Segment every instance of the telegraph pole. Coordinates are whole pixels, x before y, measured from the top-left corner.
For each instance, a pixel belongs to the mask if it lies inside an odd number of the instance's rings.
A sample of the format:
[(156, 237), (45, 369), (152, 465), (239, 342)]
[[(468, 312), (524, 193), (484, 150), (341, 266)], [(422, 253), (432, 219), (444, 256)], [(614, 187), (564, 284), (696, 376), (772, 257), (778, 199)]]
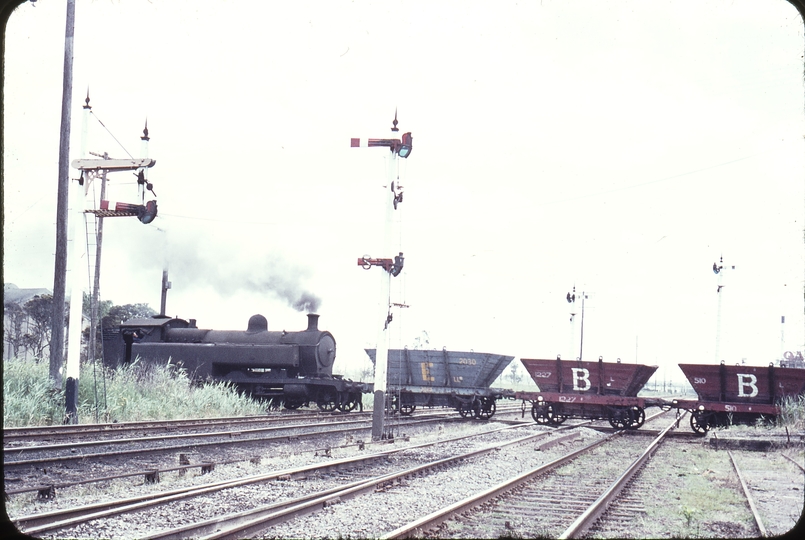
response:
[(65, 315), (64, 311), (66, 287), (68, 202), (69, 198), (69, 151), (73, 61), (73, 49), (75, 18), (75, 0), (67, 0), (62, 101), (58, 173), (56, 229), (56, 245), (53, 296), (53, 309), (51, 317), (51, 336), (49, 377), (54, 388), (62, 389), (61, 371), (64, 359)]
[[(384, 422), (387, 381), (388, 348), (389, 336), (388, 328), (391, 321), (390, 284), (391, 277), (399, 275), (402, 270), (404, 261), (403, 253), (393, 258), (375, 259), (364, 257), (358, 259), (358, 264), (366, 269), (379, 265), (384, 271), (381, 277), (380, 317), (383, 323), (379, 331), (375, 360), (373, 416), (372, 436), (373, 440), (379, 440), (385, 437)], [(383, 249), (387, 251), (391, 242), (391, 231), (392, 215), (402, 201), (403, 195), (397, 176), (398, 157), (407, 158), (412, 151), (412, 137), (410, 132), (402, 134), (402, 138), (380, 139), (351, 139), (351, 147), (388, 147), (391, 152), (388, 163), (388, 179), (384, 191), (385, 211)], [(398, 134), (396, 110), (392, 130), (393, 136)]]

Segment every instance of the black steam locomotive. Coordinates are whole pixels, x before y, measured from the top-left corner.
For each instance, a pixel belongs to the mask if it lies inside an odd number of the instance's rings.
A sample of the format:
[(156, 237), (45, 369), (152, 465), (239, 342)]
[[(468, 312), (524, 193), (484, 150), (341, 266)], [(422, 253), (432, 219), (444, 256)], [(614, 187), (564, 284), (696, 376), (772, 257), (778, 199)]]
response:
[(183, 367), (194, 380), (230, 381), (241, 391), (291, 409), (295, 409), (313, 402), (324, 411), (340, 410), (346, 412), (361, 406), (361, 393), (372, 392), (371, 384), (356, 382), (332, 374), (336, 353), (335, 340), (330, 332), (318, 330), (318, 314), (308, 314), (308, 327), (302, 331), (268, 331), (267, 319), (260, 314), (250, 317), (246, 331), (223, 331), (197, 328), (195, 320), (162, 317), (130, 319), (114, 329), (105, 329), (103, 336), (105, 365), (112, 367), (130, 363), (136, 359), (148, 363), (171, 363)]

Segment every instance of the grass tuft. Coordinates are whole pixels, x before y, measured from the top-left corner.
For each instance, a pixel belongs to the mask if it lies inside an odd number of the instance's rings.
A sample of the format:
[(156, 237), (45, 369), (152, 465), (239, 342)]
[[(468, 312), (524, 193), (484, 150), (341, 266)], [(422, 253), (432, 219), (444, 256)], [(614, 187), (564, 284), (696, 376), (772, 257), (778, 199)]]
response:
[(778, 418), (778, 425), (785, 427), (795, 431), (805, 431), (805, 396), (801, 395), (795, 396), (788, 396), (783, 399), (780, 405), (781, 413)]
[[(138, 361), (114, 371), (88, 365), (82, 366), (79, 380), (78, 415), (80, 424), (96, 422), (96, 413), (100, 422), (119, 422), (246, 415), (264, 413), (264, 405), (248, 396), (241, 395), (230, 383), (212, 382), (199, 385), (193, 383), (184, 369), (179, 368), (168, 360), (165, 364), (145, 364)], [(52, 390), (48, 377), (48, 362), (35, 362), (28, 360), (10, 359), (3, 361), (3, 393), (4, 405), (3, 418), (5, 427), (62, 424), (64, 419), (65, 407), (64, 390)]]

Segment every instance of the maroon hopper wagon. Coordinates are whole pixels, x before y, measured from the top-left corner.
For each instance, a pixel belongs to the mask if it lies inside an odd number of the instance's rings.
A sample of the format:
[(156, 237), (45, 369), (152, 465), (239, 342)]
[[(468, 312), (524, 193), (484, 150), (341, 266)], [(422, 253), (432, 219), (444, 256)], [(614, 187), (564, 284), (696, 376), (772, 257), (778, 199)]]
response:
[(645, 406), (658, 405), (653, 401), (638, 397), (638, 393), (657, 370), (657, 366), (606, 362), (601, 358), (596, 362), (573, 360), (562, 360), (558, 358), (553, 360), (543, 359), (520, 359), (539, 389), (539, 392), (518, 392), (515, 397), (532, 403), (531, 415), (540, 424), (560, 424), (570, 417), (593, 419), (607, 418), (613, 427), (620, 429), (638, 429), (645, 420)]
[(780, 414), (779, 404), (783, 399), (805, 394), (805, 369), (775, 367), (772, 363), (768, 366), (751, 366), (741, 365), (729, 366), (722, 363), (718, 365), (710, 364), (679, 364), (680, 368), (697, 394), (699, 400), (674, 400), (673, 407), (691, 411), (691, 426), (694, 432), (704, 435), (710, 427), (720, 427), (742, 423), (752, 423), (761, 418), (774, 419)]

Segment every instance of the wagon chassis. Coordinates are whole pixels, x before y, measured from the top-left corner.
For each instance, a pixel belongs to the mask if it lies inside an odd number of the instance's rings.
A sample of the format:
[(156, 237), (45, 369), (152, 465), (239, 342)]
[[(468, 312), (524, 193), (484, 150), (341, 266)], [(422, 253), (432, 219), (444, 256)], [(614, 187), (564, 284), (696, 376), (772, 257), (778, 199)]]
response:
[(704, 436), (710, 428), (727, 426), (738, 423), (751, 423), (762, 418), (776, 418), (780, 413), (780, 409), (777, 405), (765, 403), (748, 403), (695, 400), (672, 400), (672, 407), (678, 410), (687, 410), (690, 414), (690, 425), (695, 434)]
[(453, 408), (464, 418), (471, 417), (484, 420), (490, 419), (496, 413), (496, 400), (502, 398), (514, 398), (514, 392), (509, 390), (484, 388), (457, 388), (404, 385), (389, 385), (389, 392), (391, 396), (389, 407), (393, 412), (397, 412), (405, 416), (410, 415), (420, 406), (430, 407), (435, 406), (445, 406)]
[(531, 403), (531, 415), (535, 422), (544, 425), (561, 425), (567, 418), (600, 419), (607, 419), (612, 427), (616, 429), (638, 429), (645, 423), (645, 408), (652, 406), (661, 406), (660, 400), (626, 396), (610, 395), (589, 395), (552, 392), (516, 392), (516, 399), (522, 399), (524, 410), (526, 401)]

